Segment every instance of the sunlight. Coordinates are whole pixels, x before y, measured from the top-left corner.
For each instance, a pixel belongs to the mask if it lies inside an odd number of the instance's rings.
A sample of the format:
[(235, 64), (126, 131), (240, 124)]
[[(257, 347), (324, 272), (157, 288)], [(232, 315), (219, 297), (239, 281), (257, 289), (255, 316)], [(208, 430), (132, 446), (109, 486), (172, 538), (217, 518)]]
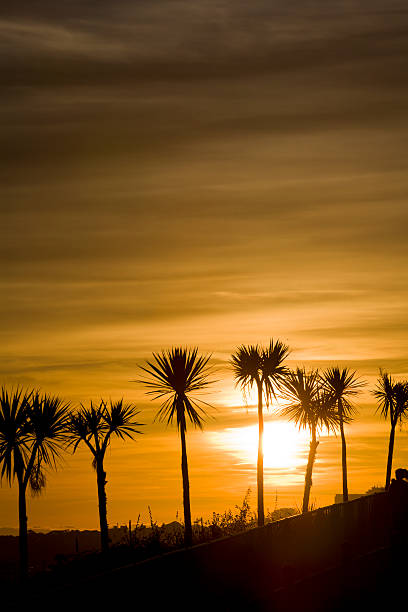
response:
[(257, 404), (257, 392), (255, 388), (248, 390), (245, 399), (242, 392), (239, 388), (234, 388), (226, 389), (225, 385), (219, 390), (218, 395), (218, 404), (231, 408), (239, 407), (242, 411), (242, 406), (250, 408), (256, 408)]
[[(258, 400), (256, 387), (247, 390), (244, 395), (240, 388), (233, 388), (226, 390), (224, 385), (224, 387), (218, 390), (217, 404), (233, 409), (238, 409), (241, 413), (243, 409), (253, 412), (258, 410), (257, 406)], [(278, 402), (276, 399), (272, 399), (268, 408), (267, 407), (264, 397), (264, 408), (273, 414), (277, 412), (282, 406), (283, 402), (278, 398)]]
[[(298, 467), (305, 463), (305, 452), (308, 446), (309, 436), (307, 432), (298, 430), (291, 422), (279, 420), (265, 422), (264, 435), (264, 469), (289, 469)], [(243, 463), (251, 463), (256, 465), (257, 459), (258, 437), (258, 425), (252, 425), (244, 427), (227, 428), (220, 432), (212, 432), (212, 442), (216, 445), (233, 454)]]

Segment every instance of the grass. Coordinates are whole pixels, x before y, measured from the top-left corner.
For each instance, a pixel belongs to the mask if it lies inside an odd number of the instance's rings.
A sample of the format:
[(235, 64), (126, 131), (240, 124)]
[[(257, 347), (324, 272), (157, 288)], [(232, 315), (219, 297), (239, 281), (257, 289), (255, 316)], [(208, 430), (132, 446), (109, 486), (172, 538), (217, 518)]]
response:
[[(178, 521), (168, 524), (159, 525), (154, 519), (149, 506), (150, 524), (146, 525), (140, 522), (140, 517), (129, 534), (129, 528), (123, 527), (119, 529), (122, 534), (121, 539), (111, 546), (106, 556), (97, 551), (83, 552), (69, 555), (57, 554), (53, 562), (44, 570), (33, 573), (30, 580), (32, 591), (40, 591), (45, 587), (68, 583), (87, 578), (107, 570), (138, 562), (179, 549), (184, 548), (184, 526)], [(257, 527), (257, 514), (251, 509), (250, 500), (251, 493), (249, 489), (243, 499), (242, 503), (221, 513), (214, 512), (210, 519), (204, 521), (202, 517), (197, 519), (193, 523), (193, 544), (205, 543), (218, 538), (235, 534)], [(266, 524), (298, 513), (294, 508), (276, 508), (272, 511), (266, 511)]]

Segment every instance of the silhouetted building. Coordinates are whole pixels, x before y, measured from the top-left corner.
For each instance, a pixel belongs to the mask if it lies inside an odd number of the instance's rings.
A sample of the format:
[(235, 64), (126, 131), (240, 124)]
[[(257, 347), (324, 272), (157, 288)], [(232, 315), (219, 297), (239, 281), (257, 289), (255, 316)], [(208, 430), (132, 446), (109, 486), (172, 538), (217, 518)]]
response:
[[(364, 493), (358, 494), (349, 494), (348, 496), (348, 500), (351, 501), (355, 499), (357, 499), (361, 497), (378, 493), (384, 492), (385, 489), (382, 487), (373, 486)], [(343, 494), (336, 494), (334, 503), (336, 504), (344, 502), (343, 501)]]

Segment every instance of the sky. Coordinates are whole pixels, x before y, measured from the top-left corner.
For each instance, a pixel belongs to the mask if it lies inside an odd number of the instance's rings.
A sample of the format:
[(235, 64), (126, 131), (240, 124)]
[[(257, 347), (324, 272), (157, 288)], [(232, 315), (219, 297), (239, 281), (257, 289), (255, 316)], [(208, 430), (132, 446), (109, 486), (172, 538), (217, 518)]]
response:
[[(188, 438), (194, 517), (235, 506), (251, 486), (255, 500), (255, 470), (244, 451), (235, 451), (237, 437), (229, 431), (256, 424), (256, 414), (244, 406), (227, 364), (237, 345), (280, 338), (291, 346), (290, 366), (323, 367), (337, 363), (356, 369), (369, 383), (361, 398), (360, 420), (350, 428), (351, 491), (359, 492), (382, 482), (385, 465), (387, 426), (376, 417), (371, 391), (381, 366), (399, 378), (408, 377), (407, 198), (408, 10), (403, 0), (308, 1), (242, 0), (37, 2), (23, 0), (0, 8), (0, 139), (1, 383), (35, 386), (63, 396), (74, 405), (102, 397), (124, 398), (139, 405), (145, 433), (134, 445), (114, 444), (108, 459), (108, 517), (113, 523), (145, 516), (149, 503), (157, 520), (172, 520), (181, 509), (178, 434), (152, 421), (158, 406), (150, 403), (137, 383), (138, 367), (154, 351), (174, 345), (198, 345), (202, 353), (211, 353), (219, 381), (207, 398), (215, 408), (205, 433), (192, 432)], [(42, 527), (97, 526), (96, 483), (85, 449), (73, 457), (67, 455), (58, 474), (49, 474), (47, 492), (29, 503), (29, 525)], [(317, 504), (330, 503), (340, 488), (338, 439), (331, 437), (320, 444), (312, 494)], [(272, 467), (266, 476), (266, 506), (300, 504), (308, 440), (298, 440), (299, 463), (294, 480)], [(1, 485), (0, 525), (16, 526), (16, 491)], [(397, 440), (396, 462), (408, 464), (404, 430)]]

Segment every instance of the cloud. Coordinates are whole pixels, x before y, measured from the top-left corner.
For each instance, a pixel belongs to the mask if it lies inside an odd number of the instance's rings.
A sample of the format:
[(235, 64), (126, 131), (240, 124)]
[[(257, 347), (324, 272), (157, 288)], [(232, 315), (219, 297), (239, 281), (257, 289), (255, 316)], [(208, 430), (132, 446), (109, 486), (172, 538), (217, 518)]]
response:
[(60, 364), (72, 362), (60, 354), (80, 342), (78, 363), (88, 363), (84, 343), (100, 351), (103, 336), (110, 350), (127, 351), (130, 337), (139, 355), (150, 341), (157, 345), (197, 339), (227, 353), (241, 339), (283, 334), (302, 359), (371, 358), (373, 354), (399, 360), (405, 349), (406, 210), (405, 124), (407, 44), (404, 25), (408, 15), (403, 2), (316, 3), (212, 2), (100, 2), (96, 13), (93, 3), (41, 3), (34, 13), (31, 3), (21, 2), (2, 13), (3, 102), (1, 116), (2, 204), (0, 256), (3, 263), (2, 335), (9, 353), (32, 356), (36, 343)]
[[(403, 21), (407, 16), (406, 8), (398, 2), (384, 10), (384, 2), (378, 2), (379, 10), (373, 4), (351, 10), (343, 3), (335, 3), (329, 8), (322, 1), (313, 8), (296, 1), (290, 10), (280, 2), (273, 5), (259, 1), (252, 7), (243, 2), (229, 2), (206, 2), (199, 6), (190, 3), (161, 1), (153, 3), (138, 2), (137, 7), (125, 1), (116, 3), (114, 8), (107, 2), (99, 2), (97, 15), (90, 5), (71, 3), (69, 7), (56, 8), (43, 3), (42, 8), (33, 15), (32, 7), (25, 5), (8, 12), (9, 19), (3, 19), (1, 28), (14, 55), (16, 43), (22, 43), (25, 49), (30, 48), (35, 56), (47, 47), (54, 52), (79, 56), (86, 55), (105, 62), (102, 72), (90, 69), (93, 65), (66, 64), (64, 72), (58, 71), (55, 62), (48, 65), (55, 70), (42, 70), (60, 82), (88, 72), (88, 79), (93, 79), (95, 74), (121, 80), (136, 76), (140, 79), (170, 78), (193, 79), (211, 76), (227, 76), (270, 72), (279, 73), (314, 67), (328, 67), (362, 59), (372, 63), (382, 56), (398, 58), (405, 47)], [(112, 62), (119, 59), (119, 70), (113, 70)], [(39, 79), (40, 73), (35, 69), (31, 76)]]
[(77, 56), (88, 56), (107, 60), (115, 56), (120, 57), (125, 47), (120, 45), (119, 40), (116, 44), (105, 40), (98, 39), (91, 34), (77, 30), (44, 22), (28, 21), (14, 21), (0, 20), (0, 33), (2, 37), (2, 47), (12, 55), (17, 55), (23, 58), (33, 52), (38, 55), (43, 55), (51, 57), (55, 54)]

